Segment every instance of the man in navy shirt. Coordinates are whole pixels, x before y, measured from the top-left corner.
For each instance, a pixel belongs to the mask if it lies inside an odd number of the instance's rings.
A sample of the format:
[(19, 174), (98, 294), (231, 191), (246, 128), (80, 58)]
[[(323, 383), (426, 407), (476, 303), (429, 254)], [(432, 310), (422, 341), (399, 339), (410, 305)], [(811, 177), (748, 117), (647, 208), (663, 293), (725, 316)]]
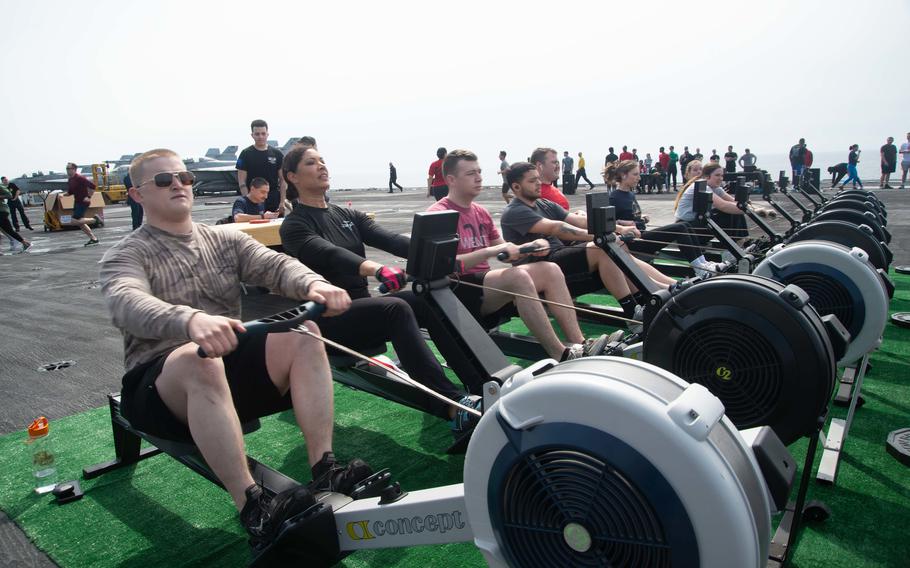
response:
[(233, 221), (239, 223), (244, 222), (248, 222), (255, 219), (273, 219), (279, 217), (278, 213), (274, 211), (267, 211), (265, 203), (270, 192), (270, 187), (268, 182), (262, 178), (254, 178), (250, 183), (250, 188), (249, 193), (236, 199), (233, 205), (232, 212)]

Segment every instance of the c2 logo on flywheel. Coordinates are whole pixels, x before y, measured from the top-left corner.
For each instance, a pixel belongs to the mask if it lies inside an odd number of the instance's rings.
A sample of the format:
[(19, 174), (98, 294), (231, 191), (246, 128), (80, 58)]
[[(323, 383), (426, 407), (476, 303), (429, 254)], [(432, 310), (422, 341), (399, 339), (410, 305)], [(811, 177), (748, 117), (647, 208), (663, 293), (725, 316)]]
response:
[(732, 379), (732, 373), (730, 369), (724, 366), (721, 366), (716, 369), (715, 374), (718, 378), (726, 381)]

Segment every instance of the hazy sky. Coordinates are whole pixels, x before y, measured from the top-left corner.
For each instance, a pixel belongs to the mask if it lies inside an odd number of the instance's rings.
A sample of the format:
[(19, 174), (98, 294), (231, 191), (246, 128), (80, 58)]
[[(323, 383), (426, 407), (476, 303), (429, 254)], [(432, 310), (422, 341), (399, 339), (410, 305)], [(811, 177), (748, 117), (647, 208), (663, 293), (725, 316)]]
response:
[(857, 141), (873, 159), (887, 134), (902, 140), (909, 129), (910, 2), (903, 0), (712, 1), (398, 2), (69, 1), (3, 2), (4, 24), (0, 62), (3, 76), (0, 172), (12, 177), (39, 169), (61, 171), (66, 161), (88, 163), (161, 146), (173, 148), (186, 157), (199, 157), (209, 146), (250, 145), (249, 121), (261, 117), (269, 121), (272, 139), (313, 134), (328, 162), (334, 187), (385, 185), (389, 160), (396, 163), (402, 184), (421, 185), (438, 146), (470, 148), (481, 156), (488, 183), (498, 183), (496, 153), (505, 148), (511, 160), (525, 159), (537, 145), (584, 152), (592, 166), (601, 164), (608, 146), (630, 145), (655, 154), (659, 145), (750, 148), (759, 155), (784, 152), (802, 135), (816, 151), (840, 151)]

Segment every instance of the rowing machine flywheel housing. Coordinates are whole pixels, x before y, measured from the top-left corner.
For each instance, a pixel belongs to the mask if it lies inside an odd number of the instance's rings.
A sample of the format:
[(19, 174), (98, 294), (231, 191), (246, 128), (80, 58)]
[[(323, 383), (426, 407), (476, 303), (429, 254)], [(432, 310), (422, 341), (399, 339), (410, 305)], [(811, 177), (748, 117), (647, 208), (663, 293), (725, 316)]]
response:
[(808, 296), (799, 288), (754, 275), (724, 275), (705, 280), (673, 296), (654, 317), (643, 345), (643, 359), (670, 372), (686, 381), (703, 385), (723, 402), (727, 416), (740, 429), (769, 425), (786, 445), (816, 430), (817, 420), (827, 406), (835, 385), (836, 359), (826, 326), (819, 315), (808, 303)]
[(506, 382), (502, 396), (483, 416), (474, 433), (466, 456), (464, 481), (466, 508), (476, 543), (491, 566), (530, 567), (549, 566), (742, 567), (765, 566), (770, 538), (770, 504), (767, 488), (753, 452), (723, 413), (721, 402), (700, 385), (690, 385), (666, 371), (640, 361), (609, 357), (593, 357), (561, 363), (513, 391)]
[(868, 254), (858, 247), (849, 248), (835, 243), (809, 240), (775, 247), (768, 252), (765, 259), (755, 268), (754, 274), (771, 278), (785, 284), (795, 284), (809, 294), (811, 304), (822, 316), (834, 314), (852, 337), (839, 364), (853, 363), (866, 353), (878, 347), (888, 318), (888, 294), (885, 284), (874, 267), (870, 264)]

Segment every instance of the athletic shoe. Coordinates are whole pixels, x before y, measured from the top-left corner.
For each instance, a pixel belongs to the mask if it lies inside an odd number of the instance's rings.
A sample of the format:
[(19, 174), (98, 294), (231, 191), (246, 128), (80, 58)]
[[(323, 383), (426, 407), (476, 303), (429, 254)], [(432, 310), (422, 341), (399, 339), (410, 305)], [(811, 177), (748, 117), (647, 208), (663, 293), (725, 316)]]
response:
[(712, 276), (717, 273), (724, 264), (705, 260), (703, 256), (694, 260), (690, 263), (696, 275), (701, 278), (706, 278)]
[(582, 344), (572, 344), (565, 349), (561, 358), (560, 362), (572, 360), (577, 359), (584, 357), (584, 348)]
[(582, 345), (583, 347), (583, 356), (587, 357), (592, 356), (597, 356), (602, 354), (609, 340), (607, 334), (604, 334), (598, 337), (586, 339)]
[(99, 243), (99, 241), (97, 238), (93, 238), (83, 245), (86, 247), (100, 244)]
[(894, 189), (893, 187), (887, 184), (886, 184), (883, 189)]
[(313, 479), (307, 487), (314, 493), (326, 491), (349, 495), (356, 484), (371, 476), (374, 472), (368, 464), (360, 459), (351, 460), (346, 467), (337, 463), (333, 452), (325, 452), (320, 460), (311, 469)]
[(245, 490), (247, 501), (240, 514), (240, 521), (250, 536), (249, 544), (255, 551), (259, 551), (269, 545), (277, 537), (283, 523), (287, 520), (313, 506), (316, 502), (312, 493), (304, 486), (296, 486), (271, 497), (266, 494), (259, 485), (253, 484)]
[(31, 249), (32, 243), (30, 242), (26, 242), (28, 243), (23, 243), (23, 247), (22, 252), (26, 252), (30, 247)]
[[(479, 421), (479, 417), (460, 408), (456, 408), (455, 416), (450, 422), (450, 427), (453, 434), (457, 439), (474, 429)], [(466, 395), (457, 401), (457, 402), (464, 406), (480, 411), (482, 410), (482, 397), (475, 395)]]

